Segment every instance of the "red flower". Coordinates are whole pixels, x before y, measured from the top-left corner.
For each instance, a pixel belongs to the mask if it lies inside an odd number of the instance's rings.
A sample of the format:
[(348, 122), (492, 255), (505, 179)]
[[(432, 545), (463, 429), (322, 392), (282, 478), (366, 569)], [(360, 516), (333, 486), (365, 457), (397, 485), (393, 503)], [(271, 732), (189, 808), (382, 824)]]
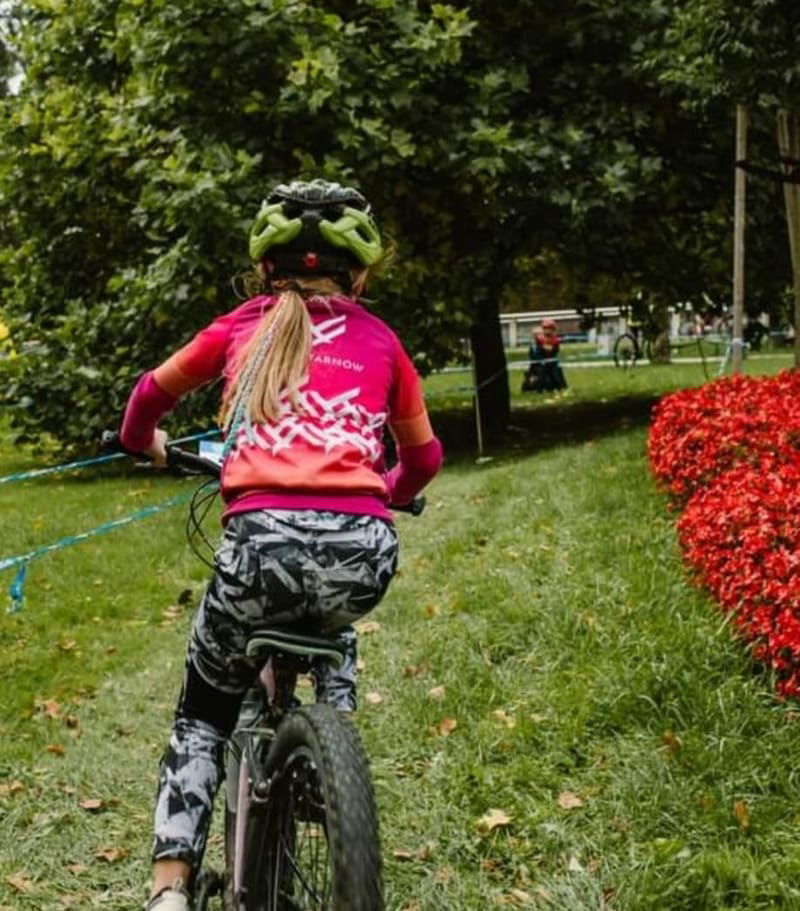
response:
[(800, 697), (800, 410), (794, 407), (800, 392), (800, 371), (787, 371), (771, 378), (732, 377), (668, 396), (657, 404), (648, 439), (649, 459), (657, 479), (685, 509), (678, 522), (678, 533), (685, 559), (697, 582), (710, 592), (748, 644), (755, 659), (774, 669), (779, 694)]

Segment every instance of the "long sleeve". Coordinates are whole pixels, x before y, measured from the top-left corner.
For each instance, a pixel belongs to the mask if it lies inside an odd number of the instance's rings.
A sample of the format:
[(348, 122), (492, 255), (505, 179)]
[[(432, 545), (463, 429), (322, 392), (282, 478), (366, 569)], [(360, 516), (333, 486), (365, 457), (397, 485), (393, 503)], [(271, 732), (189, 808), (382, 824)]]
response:
[(146, 372), (139, 380), (133, 390), (127, 404), (120, 433), (123, 445), (133, 451), (141, 451), (149, 446), (152, 441), (155, 428), (164, 414), (171, 410), (182, 396), (218, 376), (223, 370), (232, 326), (244, 307), (242, 307), (220, 317), (198, 333), (185, 345), (152, 371)]
[(385, 476), (391, 504), (405, 505), (439, 472), (443, 459), (443, 450), (440, 442), (433, 432), (422, 393), (421, 382), (408, 355), (398, 341), (396, 359), (395, 380), (390, 403), (389, 426), (397, 445), (398, 462)]
[(122, 423), (120, 434), (122, 445), (133, 452), (141, 452), (151, 444), (156, 426), (163, 415), (174, 407), (177, 398), (162, 389), (155, 378), (154, 371), (148, 371), (138, 381), (128, 401)]
[(387, 474), (385, 478), (390, 497), (390, 503), (396, 505), (404, 505), (410, 502), (430, 481), (438, 472), (443, 462), (443, 450), (440, 441), (435, 436), (426, 443), (416, 446), (400, 446), (398, 450), (398, 462)]

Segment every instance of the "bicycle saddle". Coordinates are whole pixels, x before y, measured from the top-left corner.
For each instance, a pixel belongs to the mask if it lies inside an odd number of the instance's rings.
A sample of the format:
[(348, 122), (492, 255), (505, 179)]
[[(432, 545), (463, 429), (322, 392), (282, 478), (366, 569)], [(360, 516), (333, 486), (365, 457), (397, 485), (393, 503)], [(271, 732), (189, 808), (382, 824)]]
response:
[(294, 654), (309, 657), (323, 657), (329, 660), (338, 668), (344, 663), (346, 647), (338, 642), (326, 637), (294, 632), (283, 629), (264, 628), (256, 631), (249, 637), (246, 647), (247, 657), (257, 657), (264, 652), (278, 652)]

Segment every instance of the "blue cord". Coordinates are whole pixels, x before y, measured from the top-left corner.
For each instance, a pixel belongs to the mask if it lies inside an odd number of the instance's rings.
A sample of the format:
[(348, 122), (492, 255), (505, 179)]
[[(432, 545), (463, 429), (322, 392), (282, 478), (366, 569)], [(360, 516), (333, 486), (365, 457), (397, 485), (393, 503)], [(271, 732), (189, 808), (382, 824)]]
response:
[[(6, 476), (0, 478), (0, 485), (7, 483), (35, 478), (50, 474), (77, 469), (92, 465), (103, 463), (126, 456), (126, 453), (112, 453), (91, 458), (74, 461), (44, 468), (25, 471)], [(170, 442), (177, 444), (199, 440), (218, 435), (221, 431), (217, 429), (213, 429), (175, 440)]]
[(11, 602), (6, 613), (17, 613), (21, 611), (24, 603), (24, 585), (30, 561), (51, 552), (62, 549), (87, 539), (113, 530), (172, 507), (189, 501), (194, 493), (178, 495), (160, 504), (143, 508), (127, 516), (106, 522), (94, 528), (76, 535), (66, 536), (50, 544), (41, 546), (23, 554), (0, 559), (0, 571), (18, 566), (19, 568), (9, 588)]

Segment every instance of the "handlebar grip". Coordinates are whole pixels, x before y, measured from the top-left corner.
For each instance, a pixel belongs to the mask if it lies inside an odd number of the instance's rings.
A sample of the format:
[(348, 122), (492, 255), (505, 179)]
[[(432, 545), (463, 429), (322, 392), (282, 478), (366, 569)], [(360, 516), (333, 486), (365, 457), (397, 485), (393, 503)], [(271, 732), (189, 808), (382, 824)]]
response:
[(413, 499), (410, 503), (403, 505), (391, 505), (390, 507), (393, 511), (409, 513), (415, 517), (421, 515), (425, 508), (426, 504), (426, 499), (424, 495), (419, 495)]
[(204, 474), (219, 479), (222, 467), (217, 463), (196, 454), (168, 444), (166, 448), (167, 454), (167, 467), (174, 470), (180, 468), (195, 473)]
[[(220, 477), (220, 467), (217, 463), (196, 454), (167, 443), (166, 447), (167, 455), (167, 468), (174, 472), (180, 469), (190, 472), (202, 474), (216, 478)], [(100, 451), (111, 453), (123, 453), (137, 458), (148, 459), (143, 453), (130, 450), (123, 446), (119, 432), (106, 430), (101, 433)]]
[(123, 446), (121, 440), (119, 432), (108, 430), (104, 430), (101, 435), (100, 446), (100, 451), (106, 453), (121, 453), (134, 456), (140, 454), (129, 450)]

